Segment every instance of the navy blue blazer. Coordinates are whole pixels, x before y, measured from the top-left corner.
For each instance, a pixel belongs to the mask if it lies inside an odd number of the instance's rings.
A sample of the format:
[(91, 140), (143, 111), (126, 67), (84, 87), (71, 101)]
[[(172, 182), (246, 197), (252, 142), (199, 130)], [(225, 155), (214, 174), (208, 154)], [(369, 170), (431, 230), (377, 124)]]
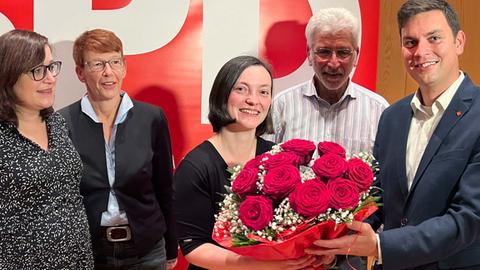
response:
[(383, 261), (383, 269), (465, 269), (480, 269), (480, 97), (480, 88), (474, 85), (467, 75), (443, 115), (428, 144), (423, 155), (410, 190), (407, 186), (406, 165), (406, 149), (408, 134), (413, 113), (410, 104), (413, 95), (404, 98), (385, 110), (380, 120), (374, 150), (374, 154), (380, 165), (379, 184), (383, 190), (383, 207), (378, 214), (384, 225), (384, 231), (379, 234)]
[[(167, 255), (168, 259), (177, 258), (177, 246), (173, 208), (173, 169), (171, 146), (168, 125), (163, 111), (159, 108), (149, 104), (132, 100), (134, 106), (130, 109), (124, 122), (118, 125), (115, 144), (115, 181), (113, 187), (120, 208), (126, 212), (132, 231), (137, 251), (141, 254), (147, 254), (161, 238), (165, 238)], [(80, 186), (81, 193), (84, 197), (84, 204), (87, 212), (94, 248), (99, 237), (101, 215), (107, 208), (109, 193), (111, 189), (108, 181), (106, 165), (105, 146), (102, 124), (94, 122), (91, 118), (81, 111), (80, 100), (60, 110), (69, 127), (70, 136), (84, 164), (84, 171)]]

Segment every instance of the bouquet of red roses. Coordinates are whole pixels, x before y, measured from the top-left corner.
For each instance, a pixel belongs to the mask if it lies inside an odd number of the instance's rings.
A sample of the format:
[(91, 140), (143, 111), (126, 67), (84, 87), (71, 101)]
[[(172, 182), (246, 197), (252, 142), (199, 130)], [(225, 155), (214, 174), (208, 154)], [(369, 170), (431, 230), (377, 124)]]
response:
[[(346, 234), (348, 230), (344, 223), (354, 220), (363, 220), (377, 210), (376, 203), (378, 198), (373, 195), (375, 189), (371, 188), (377, 167), (371, 154), (361, 153), (347, 159), (345, 149), (338, 144), (331, 142), (320, 142), (317, 147), (312, 141), (295, 139), (275, 146), (270, 151), (256, 157), (242, 166), (237, 166), (232, 170), (231, 187), (227, 187), (228, 193), (221, 205), (221, 210), (217, 216), (212, 237), (221, 245), (239, 254), (253, 257), (262, 260), (290, 259), (305, 256), (305, 248), (310, 247), (316, 239), (332, 239)], [(312, 156), (317, 148), (319, 158), (312, 160)]]

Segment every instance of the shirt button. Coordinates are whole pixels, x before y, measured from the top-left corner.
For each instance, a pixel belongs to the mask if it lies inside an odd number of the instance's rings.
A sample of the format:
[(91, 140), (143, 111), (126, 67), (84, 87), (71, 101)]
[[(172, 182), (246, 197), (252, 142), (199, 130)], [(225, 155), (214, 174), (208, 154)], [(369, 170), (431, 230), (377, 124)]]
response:
[(400, 222), (400, 223), (402, 227), (406, 226), (408, 222), (408, 218), (402, 218)]

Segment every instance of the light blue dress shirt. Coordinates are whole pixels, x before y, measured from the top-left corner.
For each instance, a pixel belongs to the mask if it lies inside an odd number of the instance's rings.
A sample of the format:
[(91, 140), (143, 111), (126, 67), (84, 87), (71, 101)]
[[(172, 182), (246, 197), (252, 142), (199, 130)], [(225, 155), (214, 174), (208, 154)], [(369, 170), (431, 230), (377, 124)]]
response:
[[(112, 130), (110, 139), (108, 143), (105, 143), (105, 148), (107, 172), (109, 183), (111, 188), (108, 203), (107, 210), (102, 213), (101, 220), (101, 226), (114, 226), (128, 224), (128, 219), (126, 213), (120, 209), (117, 201), (113, 187), (115, 180), (115, 145), (116, 133), (118, 125), (125, 121), (128, 112), (133, 106), (133, 102), (126, 92), (121, 93), (122, 98)], [(89, 116), (91, 119), (97, 123), (101, 123), (98, 118), (86, 94), (81, 101), (81, 106), (82, 112)]]

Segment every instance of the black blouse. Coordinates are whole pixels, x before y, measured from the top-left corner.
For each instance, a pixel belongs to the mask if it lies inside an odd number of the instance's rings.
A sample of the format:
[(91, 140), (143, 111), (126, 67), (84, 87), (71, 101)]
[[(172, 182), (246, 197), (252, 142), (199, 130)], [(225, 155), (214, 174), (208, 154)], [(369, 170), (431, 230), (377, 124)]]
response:
[[(177, 233), (180, 246), (183, 254), (186, 255), (199, 246), (205, 243), (218, 244), (211, 238), (215, 219), (214, 215), (218, 213), (220, 209), (219, 203), (223, 201), (226, 192), (225, 185), (231, 185), (229, 180), (230, 174), (227, 170), (227, 165), (215, 148), (209, 141), (205, 141), (189, 152), (181, 162), (175, 173), (176, 201), (175, 209), (177, 218)], [(270, 150), (274, 143), (257, 137), (256, 156)], [(190, 264), (188, 270), (199, 269), (204, 269)]]

